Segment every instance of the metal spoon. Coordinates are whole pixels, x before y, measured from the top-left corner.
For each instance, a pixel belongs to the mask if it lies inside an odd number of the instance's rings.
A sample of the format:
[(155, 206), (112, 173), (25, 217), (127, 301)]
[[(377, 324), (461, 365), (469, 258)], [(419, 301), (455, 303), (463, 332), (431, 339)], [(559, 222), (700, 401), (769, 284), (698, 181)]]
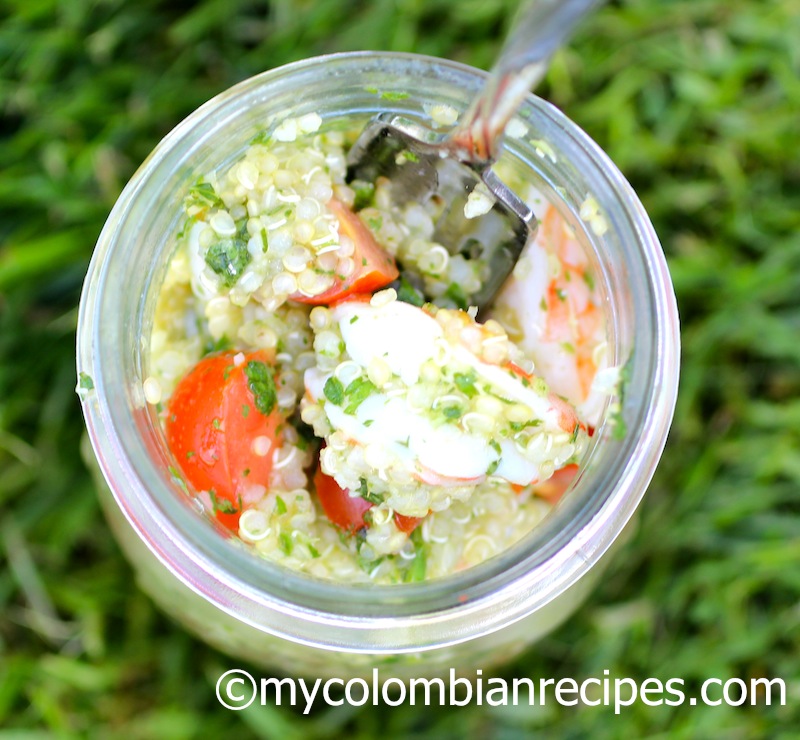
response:
[[(489, 266), (481, 287), (472, 294), (460, 296), (462, 302), (480, 309), (488, 307), (513, 268), (524, 246), (535, 233), (538, 225), (535, 216), (525, 203), (498, 178), (491, 168), (501, 149), (504, 129), (534, 84), (542, 79), (553, 53), (562, 45), (581, 19), (599, 0), (533, 0), (527, 3), (518, 23), (507, 40), (484, 88), (455, 127), (445, 134), (397, 114), (381, 114), (368, 123), (348, 154), (348, 182), (374, 182), (380, 175), (391, 180), (392, 199), (401, 205), (411, 201), (422, 202), (432, 197), (441, 198), (446, 205), (436, 225), (434, 240), (445, 246), (452, 255), (461, 254), (471, 260), (483, 260)], [(489, 212), (476, 218), (466, 218), (464, 209), (468, 196), (482, 182), (495, 201)], [(404, 274), (419, 289), (422, 285), (422, 279), (404, 270)]]

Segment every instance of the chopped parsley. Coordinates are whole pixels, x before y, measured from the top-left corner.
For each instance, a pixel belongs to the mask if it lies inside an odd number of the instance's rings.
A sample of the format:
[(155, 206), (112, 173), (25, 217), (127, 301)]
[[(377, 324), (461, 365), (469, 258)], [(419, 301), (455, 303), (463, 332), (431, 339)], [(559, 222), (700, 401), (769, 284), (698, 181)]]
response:
[(344, 397), (344, 387), (340, 380), (334, 376), (331, 376), (325, 383), (323, 390), (325, 396), (332, 404), (339, 406), (343, 403)]
[(445, 419), (450, 420), (455, 420), (461, 417), (463, 412), (462, 408), (458, 405), (449, 405), (442, 407), (441, 412)]
[(350, 184), (355, 193), (353, 210), (358, 211), (373, 204), (375, 192), (375, 184), (370, 182), (359, 180), (355, 180)]
[(219, 276), (224, 287), (230, 288), (235, 284), (251, 260), (251, 256), (243, 239), (236, 238), (222, 240), (211, 245), (205, 255), (205, 261), (212, 271)]
[(249, 416), (250, 408), (249, 404), (243, 404), (242, 407), (242, 415), (245, 419)]
[(94, 384), (93, 379), (89, 375), (84, 372), (79, 372), (79, 382), (78, 387), (82, 390), (90, 391), (94, 389)]
[(287, 507), (285, 502), (280, 496), (276, 496), (276, 500), (275, 509), (279, 515), (285, 514), (287, 511)]
[(468, 299), (461, 286), (456, 283), (451, 283), (448, 287), (443, 296), (453, 302), (456, 307), (466, 311), (468, 308)]
[(404, 580), (407, 582), (422, 582), (425, 578), (427, 567), (427, 556), (425, 543), (422, 537), (422, 527), (417, 527), (410, 536), (410, 540), (414, 544), (415, 554), (414, 559), (405, 574)]
[(285, 532), (281, 532), (278, 538), (278, 543), (281, 550), (287, 556), (291, 554), (293, 547), (293, 542), (291, 536)]
[(250, 141), (250, 145), (266, 145), (270, 143), (271, 139), (271, 135), (267, 131), (263, 131), (258, 134)]
[(264, 415), (269, 415), (273, 410), (277, 402), (277, 393), (273, 374), (271, 369), (266, 363), (259, 361), (249, 361), (245, 367), (244, 373), (248, 379), (248, 386), (253, 394), (257, 410)]
[(523, 431), (525, 428), (532, 427), (540, 426), (543, 422), (539, 419), (533, 419), (523, 422), (510, 422), (510, 427), (512, 431), (517, 432)]
[(206, 355), (224, 351), (232, 348), (232, 343), (226, 335), (222, 335), (219, 339), (207, 341), (204, 347), (204, 355)]
[(358, 495), (365, 500), (375, 505), (380, 505), (384, 500), (384, 496), (381, 494), (374, 493), (370, 491), (367, 482), (365, 478), (360, 478), (360, 485), (358, 491)]
[(465, 394), (468, 398), (472, 398), (478, 394), (478, 391), (475, 386), (475, 382), (477, 381), (477, 374), (474, 369), (470, 368), (469, 372), (463, 373), (454, 373), (454, 382), (459, 391)]
[(208, 493), (212, 503), (212, 507), (215, 513), (230, 514), (235, 514), (239, 512), (239, 509), (232, 502), (227, 499), (219, 497), (213, 489), (210, 489)]
[(610, 421), (613, 431), (613, 438), (618, 441), (624, 439), (627, 433), (627, 426), (621, 411), (624, 403), (626, 387), (630, 379), (630, 364), (633, 359), (629, 359), (621, 368), (619, 378), (617, 392), (619, 396), (619, 402), (615, 406), (610, 417)]
[(354, 414), (360, 404), (374, 392), (377, 391), (377, 387), (368, 378), (360, 377), (352, 381), (347, 387), (344, 392), (348, 402), (345, 413), (350, 415)]
[(172, 477), (173, 481), (184, 493), (188, 495), (189, 493), (188, 487), (186, 483), (178, 470), (173, 466), (169, 466), (168, 469)]
[(224, 208), (224, 204), (216, 192), (212, 184), (201, 178), (189, 189), (189, 192), (184, 201), (184, 205), (186, 209), (194, 207), (204, 210), (212, 208)]
[(421, 291), (416, 288), (407, 280), (405, 276), (401, 276), (399, 286), (397, 292), (397, 299), (415, 306), (420, 307), (424, 305), (425, 301), (424, 297)]
[(493, 475), (497, 469), (501, 460), (498, 458), (490, 463), (487, 469), (486, 474), (488, 476)]
[(409, 93), (403, 92), (389, 91), (385, 91), (380, 93), (380, 98), (389, 101), (398, 101), (406, 99), (409, 97)]

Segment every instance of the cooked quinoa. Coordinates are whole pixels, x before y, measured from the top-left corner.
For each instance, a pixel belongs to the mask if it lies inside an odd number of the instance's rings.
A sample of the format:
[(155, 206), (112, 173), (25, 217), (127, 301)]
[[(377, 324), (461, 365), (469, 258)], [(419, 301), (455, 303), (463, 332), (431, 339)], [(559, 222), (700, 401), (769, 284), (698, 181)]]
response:
[[(450, 253), (432, 238), (440, 206), (432, 201), (400, 207), (392, 202), (389, 182), (345, 184), (347, 136), (339, 131), (322, 131), (318, 116), (283, 120), (268, 137), (260, 137), (225, 171), (204, 173), (189, 189), (184, 204), (185, 218), (159, 295), (150, 343), (150, 375), (144, 390), (148, 401), (168, 410), (170, 398), (179, 382), (202, 358), (220, 350), (238, 352), (233, 361), (259, 349), (274, 355), (275, 402), (282, 419), (279, 443), (257, 439), (252, 450), (273, 457), (269, 480), (248, 482), (239, 492), (238, 534), (257, 554), (321, 579), (390, 583), (443, 576), (486, 560), (521, 538), (545, 517), (551, 505), (535, 492), (555, 471), (577, 462), (585, 443), (585, 429), (570, 406), (556, 396), (496, 319), (477, 324), (472, 313), (457, 308), (459, 295), (475, 293), (485, 275), (485, 265)], [(345, 220), (356, 217), (388, 257), (422, 278), (425, 292), (435, 302), (422, 308), (403, 302), (392, 288), (332, 308), (314, 304), (359, 274), (359, 249)], [(368, 500), (367, 527), (346, 533), (327, 518), (311, 480), (316, 463), (350, 495)], [(379, 321), (370, 337), (394, 339), (407, 355), (419, 341), (403, 335), (403, 324), (413, 314), (434, 336), (431, 351), (408, 377), (384, 351), (355, 340), (357, 322)], [(384, 433), (403, 420), (425, 424), (425, 435), (399, 440)], [(462, 455), (460, 463), (437, 453), (430, 441), (445, 432)], [(197, 492), (209, 511), (218, 511), (214, 490)], [(362, 433), (372, 427), (376, 442), (361, 444), (351, 423)], [(412, 531), (400, 526), (396, 515), (422, 519)]]

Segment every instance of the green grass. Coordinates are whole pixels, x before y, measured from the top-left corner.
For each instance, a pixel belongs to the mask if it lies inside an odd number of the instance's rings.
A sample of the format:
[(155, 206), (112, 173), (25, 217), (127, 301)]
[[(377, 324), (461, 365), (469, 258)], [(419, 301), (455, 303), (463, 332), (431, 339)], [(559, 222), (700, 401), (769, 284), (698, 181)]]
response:
[(101, 515), (77, 448), (83, 426), (74, 392), (74, 334), (80, 285), (95, 239), (123, 184), (159, 139), (192, 109), (219, 91), (261, 70), (313, 54), (361, 47), (424, 52), (489, 66), (512, 0), (314, 0), (203, 0), (197, 3), (173, 0), (4, 0), (0, 10), (0, 559), (0, 738), (96, 736), (137, 738), (254, 737), (533, 737), (795, 737), (800, 723), (800, 101), (800, 6), (796, 0), (627, 0), (602, 9), (555, 60), (541, 92), (575, 119), (609, 152), (639, 192), (662, 240), (678, 294), (683, 330), (682, 380), (676, 419), (662, 464), (641, 510), (641, 529), (621, 553), (607, 579), (575, 617), (504, 671), (504, 676), (585, 676), (682, 677), (693, 686), (707, 676), (782, 676), (791, 686), (787, 707), (631, 707), (615, 717), (611, 709), (543, 707), (432, 709), (318, 708), (309, 719), (286, 707), (266, 707), (235, 714), (216, 705), (214, 683), (234, 662), (197, 642), (162, 616), (137, 589)]

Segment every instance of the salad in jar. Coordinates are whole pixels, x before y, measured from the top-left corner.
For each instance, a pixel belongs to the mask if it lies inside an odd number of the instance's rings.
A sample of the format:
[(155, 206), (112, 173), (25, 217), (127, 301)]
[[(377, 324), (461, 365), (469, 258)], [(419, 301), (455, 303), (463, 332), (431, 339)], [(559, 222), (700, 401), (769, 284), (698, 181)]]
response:
[[(434, 240), (435, 224), (443, 206), (436, 199), (403, 205), (393, 202), (390, 181), (346, 182), (346, 150), (359, 131), (327, 130), (317, 114), (287, 119), (255, 139), (235, 163), (200, 175), (186, 192), (183, 221), (157, 303), (150, 343), (150, 373), (144, 382), (144, 398), (157, 408), (175, 464), (174, 473), (216, 522), (261, 556), (313, 577), (343, 582), (397, 583), (439, 578), (489, 559), (526, 535), (547, 515), (579, 471), (582, 454), (614, 388), (616, 368), (606, 368), (606, 329), (589, 263), (578, 237), (555, 208), (530, 185), (518, 183), (541, 223), (492, 308), (482, 317), (465, 300), (486, 278), (487, 263), (469, 254), (454, 254)], [(589, 197), (580, 216), (595, 230), (605, 228)]]

